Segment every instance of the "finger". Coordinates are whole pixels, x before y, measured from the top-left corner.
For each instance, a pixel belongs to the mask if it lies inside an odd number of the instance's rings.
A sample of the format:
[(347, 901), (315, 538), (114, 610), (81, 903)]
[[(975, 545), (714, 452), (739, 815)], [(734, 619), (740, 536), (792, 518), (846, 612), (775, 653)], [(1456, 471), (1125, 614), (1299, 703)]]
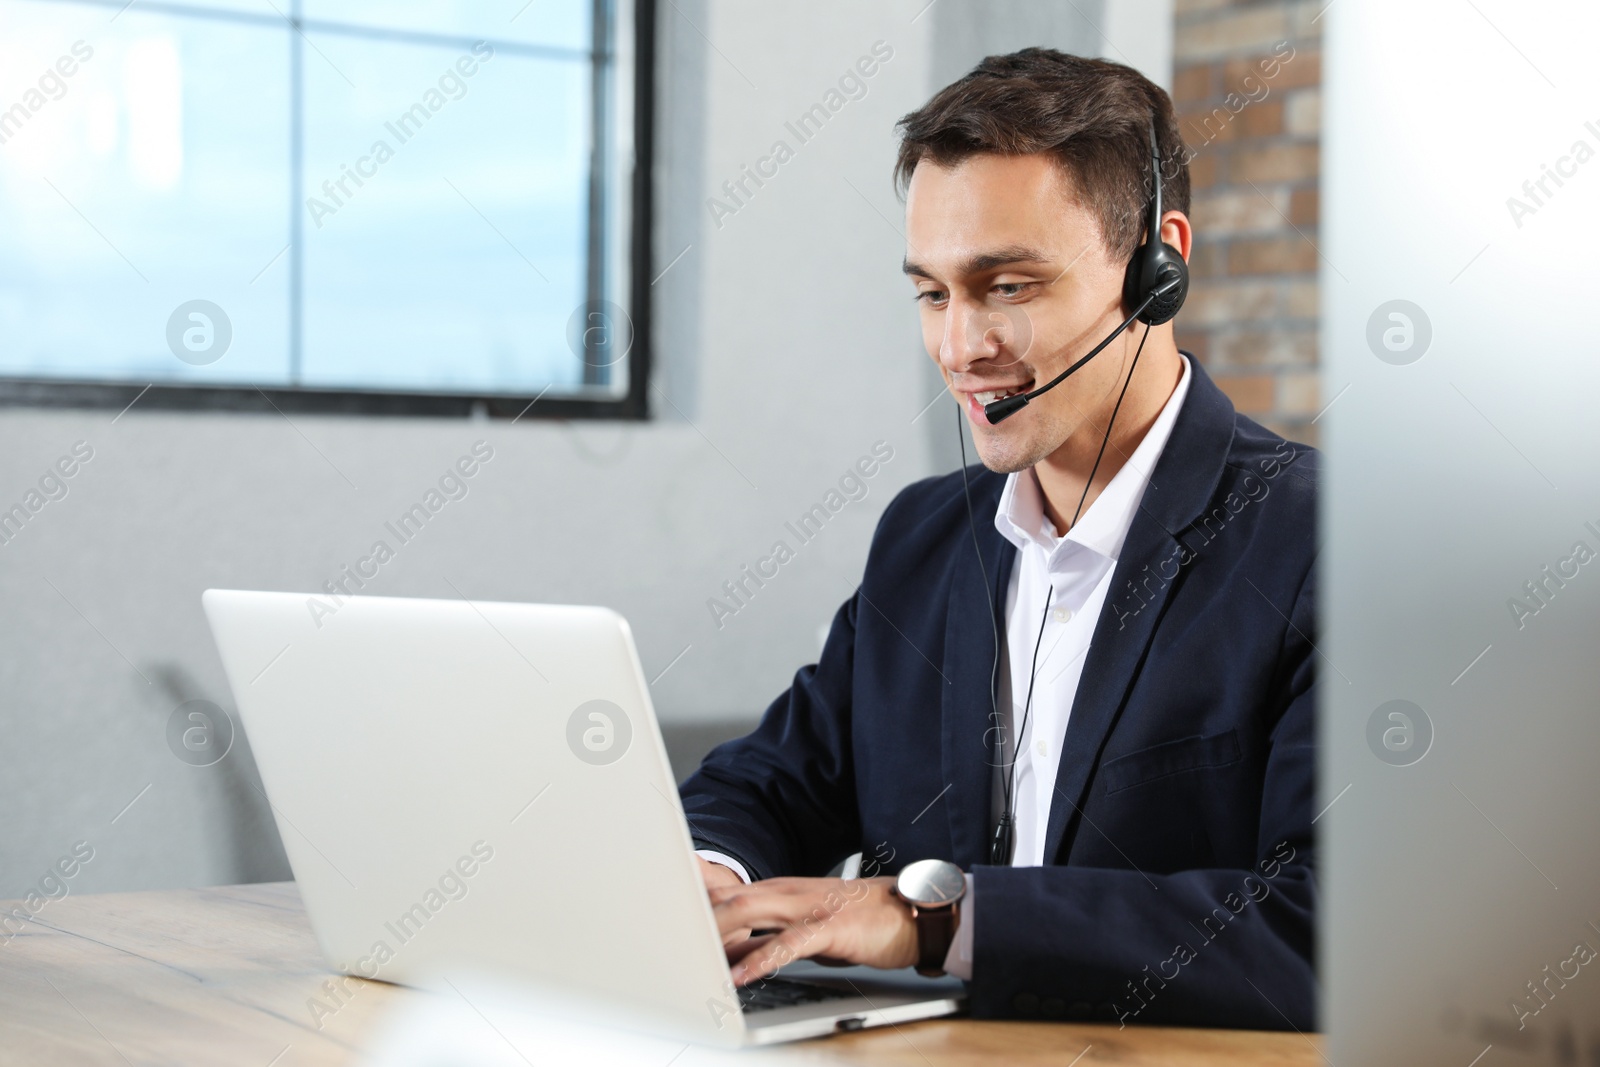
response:
[(718, 922), (719, 930), (725, 934), (741, 928), (762, 929), (786, 929), (809, 917), (817, 903), (810, 898), (790, 893), (768, 891), (763, 883), (757, 886), (742, 887), (744, 891), (735, 893), (713, 903), (713, 910)]
[(718, 887), (711, 890), (713, 904), (747, 890), (756, 889), (762, 892), (783, 895), (812, 895), (817, 892), (819, 879), (810, 878), (779, 877), (748, 884), (742, 882)]
[(742, 885), (736, 888), (741, 891), (719, 894), (716, 890), (712, 891), (713, 914), (724, 944), (749, 938), (760, 925), (778, 925), (773, 923), (759, 924), (741, 917), (746, 914), (759, 914), (765, 909), (758, 903), (753, 903), (745, 898), (753, 894), (758, 897), (763, 895), (761, 889)]
[(754, 936), (731, 947), (725, 947), (726, 955), (730, 966), (742, 961), (752, 953), (760, 951), (773, 942), (778, 934)]
[(742, 986), (773, 974), (781, 967), (793, 961), (818, 953), (825, 947), (825, 938), (808, 938), (808, 932), (802, 929), (792, 929), (774, 938), (761, 948), (748, 954), (731, 968), (731, 976), (735, 985)]

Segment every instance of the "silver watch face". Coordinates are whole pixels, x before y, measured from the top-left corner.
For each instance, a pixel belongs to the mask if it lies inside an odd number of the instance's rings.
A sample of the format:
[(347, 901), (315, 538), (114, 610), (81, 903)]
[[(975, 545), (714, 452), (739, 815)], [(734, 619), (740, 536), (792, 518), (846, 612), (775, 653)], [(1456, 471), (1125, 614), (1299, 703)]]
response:
[(936, 907), (954, 903), (964, 895), (966, 888), (965, 876), (959, 867), (947, 860), (927, 859), (914, 862), (903, 868), (897, 879), (896, 888), (901, 897), (920, 907)]

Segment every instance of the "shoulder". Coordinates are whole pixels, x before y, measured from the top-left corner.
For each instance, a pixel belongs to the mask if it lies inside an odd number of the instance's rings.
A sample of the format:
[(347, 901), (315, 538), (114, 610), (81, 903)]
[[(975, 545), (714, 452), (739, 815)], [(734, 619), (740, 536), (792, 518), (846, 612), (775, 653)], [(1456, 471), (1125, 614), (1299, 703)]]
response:
[(987, 512), (991, 521), (1007, 476), (990, 471), (979, 463), (967, 468), (925, 478), (912, 483), (900, 491), (887, 507), (880, 521), (880, 528), (889, 527), (901, 533), (922, 529), (942, 528), (954, 522), (966, 523), (969, 500), (975, 517)]
[(981, 465), (920, 479), (903, 488), (883, 511), (873, 539), (870, 561), (881, 564), (892, 558), (926, 561), (957, 540), (970, 537), (969, 520), (981, 536), (993, 527), (993, 519), (1006, 476), (989, 470)]
[(1283, 579), (1298, 587), (1316, 557), (1318, 538), (1318, 490), (1321, 456), (1314, 447), (1284, 438), (1243, 415), (1236, 415), (1234, 432), (1217, 485), (1198, 517), (1177, 536), (1190, 548), (1223, 564), (1225, 570), (1237, 565), (1282, 572)]
[(1281, 504), (1314, 510), (1320, 477), (1321, 455), (1317, 449), (1305, 444), (1288, 440), (1245, 416), (1236, 414), (1234, 435), (1228, 450), (1223, 486), (1231, 490), (1245, 489), (1264, 496), (1257, 483), (1270, 483), (1271, 491), (1285, 498)]

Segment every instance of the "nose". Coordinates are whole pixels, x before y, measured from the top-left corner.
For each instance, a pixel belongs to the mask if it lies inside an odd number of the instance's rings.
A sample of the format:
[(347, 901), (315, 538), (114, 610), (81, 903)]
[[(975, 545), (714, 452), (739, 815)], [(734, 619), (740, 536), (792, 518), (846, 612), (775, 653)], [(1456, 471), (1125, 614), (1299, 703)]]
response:
[(977, 362), (990, 362), (998, 369), (1021, 363), (1031, 348), (1033, 333), (1031, 320), (1023, 307), (1001, 303), (987, 303), (968, 300), (958, 303), (952, 298), (946, 318), (940, 353), (941, 363), (953, 374), (965, 373)]
[(947, 306), (939, 354), (941, 364), (950, 372), (956, 374), (966, 373), (976, 361), (996, 359), (1014, 343), (1018, 325), (1004, 311), (982, 303), (952, 296)]

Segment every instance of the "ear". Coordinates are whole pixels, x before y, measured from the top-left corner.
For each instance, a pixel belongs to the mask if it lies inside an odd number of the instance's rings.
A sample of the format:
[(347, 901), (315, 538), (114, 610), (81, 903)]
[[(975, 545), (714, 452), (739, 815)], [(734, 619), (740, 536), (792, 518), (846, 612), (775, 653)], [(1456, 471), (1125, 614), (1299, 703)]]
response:
[(1189, 261), (1192, 247), (1193, 231), (1190, 221), (1183, 212), (1174, 210), (1166, 212), (1163, 216), (1160, 233), (1162, 241), (1176, 249), (1185, 261)]

